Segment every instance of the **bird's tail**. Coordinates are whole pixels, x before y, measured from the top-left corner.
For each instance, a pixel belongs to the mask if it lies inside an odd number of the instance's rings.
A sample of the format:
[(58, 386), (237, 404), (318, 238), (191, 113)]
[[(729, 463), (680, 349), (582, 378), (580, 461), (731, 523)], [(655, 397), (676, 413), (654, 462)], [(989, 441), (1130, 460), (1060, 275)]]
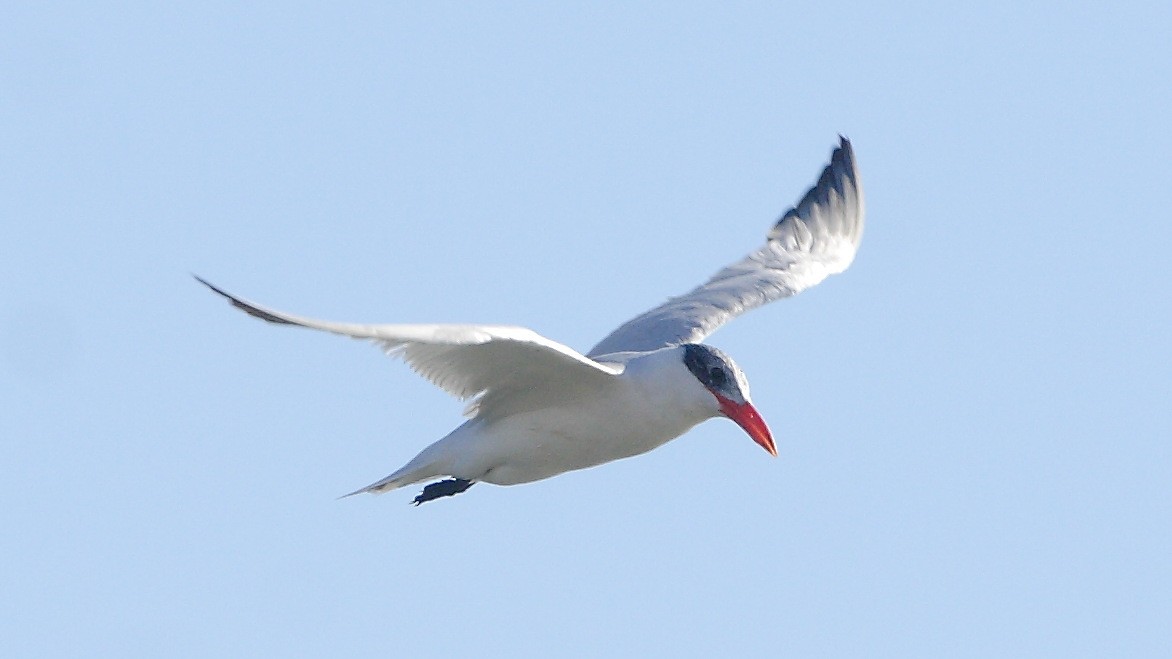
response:
[(380, 494), (441, 475), (432, 464), (416, 465), (413, 460), (412, 462), (395, 472), (367, 486), (344, 495), (340, 499), (364, 493)]

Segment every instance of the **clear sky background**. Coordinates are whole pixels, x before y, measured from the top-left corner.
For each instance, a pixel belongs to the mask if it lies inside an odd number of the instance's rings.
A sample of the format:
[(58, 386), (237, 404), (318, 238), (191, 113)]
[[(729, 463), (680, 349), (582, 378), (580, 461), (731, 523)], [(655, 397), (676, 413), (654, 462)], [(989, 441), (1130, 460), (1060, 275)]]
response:
[[(1172, 651), (1172, 380), (1168, 201), (1172, 180), (1172, 3), (656, 3), (624, 4), (276, 3), (8, 3), (0, 12), (0, 651), (10, 657), (409, 656), (1168, 656)], [(853, 140), (867, 195), (867, 232), (853, 268), (804, 294), (745, 315), (709, 339), (739, 360), (781, 451), (773, 460), (728, 421), (711, 421), (652, 454), (520, 487), (479, 486), (463, 495), (412, 509), (415, 487), (379, 497), (335, 498), (386, 475), (458, 423), (462, 406), (368, 345), (264, 324), (235, 311), (190, 279), (193, 272), (252, 300), (306, 315), (357, 322), (515, 322), (583, 350), (625, 319), (692, 286), (760, 243), (773, 221), (814, 182), (840, 132)]]

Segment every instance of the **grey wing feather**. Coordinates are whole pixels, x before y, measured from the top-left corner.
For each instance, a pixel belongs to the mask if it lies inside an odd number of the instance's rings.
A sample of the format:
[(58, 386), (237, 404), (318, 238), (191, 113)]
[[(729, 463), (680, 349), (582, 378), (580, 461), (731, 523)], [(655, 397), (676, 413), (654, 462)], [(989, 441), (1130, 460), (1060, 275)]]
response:
[(668, 346), (701, 341), (733, 317), (772, 301), (793, 295), (819, 283), (831, 274), (842, 273), (852, 262), (862, 235), (864, 222), (864, 198), (850, 141), (840, 136), (840, 142), (817, 182), (794, 207), (785, 212), (768, 235), (765, 245), (738, 262), (724, 268), (704, 284), (632, 319), (615, 330), (588, 352), (589, 357), (629, 351), (648, 351)]

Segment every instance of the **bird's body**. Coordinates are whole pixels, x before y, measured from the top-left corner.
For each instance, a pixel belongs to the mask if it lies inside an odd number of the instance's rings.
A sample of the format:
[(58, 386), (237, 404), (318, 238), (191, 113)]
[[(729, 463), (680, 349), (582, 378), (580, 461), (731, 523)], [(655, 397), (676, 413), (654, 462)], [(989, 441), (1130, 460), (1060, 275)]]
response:
[(376, 342), (390, 355), (403, 358), (414, 370), (455, 396), (472, 401), (466, 413), (471, 418), (389, 476), (355, 492), (381, 492), (431, 479), (453, 477), (426, 487), (415, 503), (460, 493), (476, 482), (510, 485), (534, 481), (651, 451), (711, 417), (725, 416), (735, 421), (761, 446), (776, 456), (772, 435), (750, 402), (748, 385), (741, 370), (722, 352), (698, 343), (727, 320), (764, 303), (800, 292), (851, 264), (863, 229), (863, 199), (850, 145), (844, 138), (816, 185), (776, 223), (764, 246), (686, 295), (676, 297), (620, 326), (585, 356), (522, 327), (475, 325), (366, 325), (320, 321), (271, 310), (238, 298), (200, 280), (244, 311), (269, 322), (296, 325)]
[(585, 391), (561, 404), (512, 414), (498, 419), (472, 418), (432, 445), (397, 472), (363, 490), (381, 491), (435, 477), (446, 476), (501, 485), (525, 483), (651, 451), (720, 412), (716, 399), (702, 388), (679, 386), (692, 379), (680, 357), (683, 348), (675, 347), (633, 356), (607, 385)]

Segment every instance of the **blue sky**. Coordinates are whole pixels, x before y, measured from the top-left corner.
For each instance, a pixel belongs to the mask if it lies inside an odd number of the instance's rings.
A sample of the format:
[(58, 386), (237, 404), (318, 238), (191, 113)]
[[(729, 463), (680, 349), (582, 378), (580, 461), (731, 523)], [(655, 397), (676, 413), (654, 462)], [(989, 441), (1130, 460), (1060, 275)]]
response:
[[(1167, 2), (1071, 7), (1067, 3), (567, 4), (345, 3), (319, 7), (281, 3), (118, 4), (49, 2), (0, 9), (0, 392), (0, 636), (7, 656), (745, 656), (1167, 656), (1172, 650), (1172, 487), (1168, 192), (1172, 183), (1172, 10)], [(692, 286), (759, 243), (775, 218), (812, 183), (840, 132), (853, 139), (867, 195), (867, 232), (853, 269), (800, 296), (749, 313), (710, 338), (747, 371), (758, 408), (773, 427), (781, 457), (772, 460), (729, 422), (712, 421), (649, 455), (521, 487), (489, 487), (414, 509), (410, 491), (337, 501), (335, 497), (382, 477), (458, 423), (461, 405), (362, 343), (262, 324), (234, 311), (189, 278), (193, 271), (238, 294), (293, 312), (346, 321), (519, 323), (582, 350), (630, 316)]]

